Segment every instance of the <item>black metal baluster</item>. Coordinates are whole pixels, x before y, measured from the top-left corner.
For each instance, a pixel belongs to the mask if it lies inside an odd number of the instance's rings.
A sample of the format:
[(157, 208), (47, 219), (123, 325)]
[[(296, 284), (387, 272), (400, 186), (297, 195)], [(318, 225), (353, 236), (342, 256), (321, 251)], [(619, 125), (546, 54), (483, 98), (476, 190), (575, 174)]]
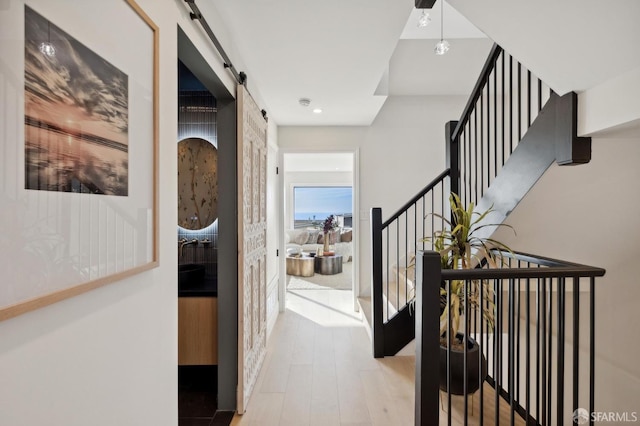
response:
[(572, 408), (574, 413), (579, 407), (579, 351), (580, 329), (580, 289), (579, 284), (580, 280), (576, 276), (573, 283), (573, 379), (573, 401)]
[[(405, 284), (405, 300), (403, 306), (407, 304), (408, 298), (408, 272), (407, 274), (408, 266), (408, 243), (409, 239), (408, 224), (408, 212), (404, 214), (405, 218), (405, 268), (404, 272), (405, 280), (404, 278)], [(400, 310), (400, 305), (398, 305), (397, 309)]]
[(389, 236), (389, 232), (390, 226), (387, 226), (386, 231), (386, 268), (387, 266), (386, 275), (386, 300), (387, 306), (386, 321), (389, 321), (390, 303), (389, 291), (390, 275), (390, 257)]
[(476, 197), (482, 198), (484, 191), (484, 146), (483, 142), (484, 136), (484, 100), (484, 90), (480, 97), (480, 135), (479, 139), (480, 147), (480, 179), (479, 186), (480, 190)]
[(478, 371), (480, 372), (478, 381), (479, 389), (479, 426), (483, 426), (484, 414), (484, 400), (483, 383), (485, 375), (484, 367), (483, 363), (484, 345), (487, 333), (484, 332), (484, 319), (483, 310), (486, 302), (484, 299), (484, 285), (489, 284), (483, 282), (480, 290), (479, 301), (479, 331), (477, 331), (476, 336), (479, 346), (479, 354), (480, 352)]
[(564, 278), (560, 278), (558, 284), (558, 303), (557, 338), (557, 393), (557, 415), (556, 424), (559, 426), (563, 426), (564, 422), (564, 386), (565, 382), (564, 375), (564, 357), (565, 335), (565, 292), (566, 290)]
[(525, 300), (526, 306), (526, 314), (525, 312), (526, 320), (526, 342), (525, 346), (526, 356), (525, 369), (526, 373), (525, 378), (525, 397), (526, 401), (525, 403), (526, 419), (528, 419), (530, 415), (531, 410), (530, 403), (530, 388), (531, 384), (530, 375), (530, 358), (531, 354), (530, 349), (530, 279), (527, 279), (525, 288), (526, 290)]
[[(491, 106), (491, 73), (487, 79), (487, 159), (482, 163), (487, 163), (487, 190), (491, 184), (491, 149), (493, 146), (493, 142), (491, 138), (491, 115), (493, 108)], [(493, 70), (492, 74), (495, 75), (495, 70)]]
[(468, 204), (471, 200), (472, 193), (471, 186), (471, 158), (472, 154), (471, 153), (471, 123), (469, 120), (468, 127), (467, 142), (468, 146), (469, 164), (469, 173), (467, 176), (467, 181), (466, 183), (468, 195), (467, 196), (467, 202)]
[(543, 106), (542, 103), (542, 81), (538, 78), (537, 77), (538, 85), (538, 96), (537, 94), (538, 100), (538, 112), (540, 112)]
[[(518, 405), (521, 405), (520, 394), (520, 342), (520, 329), (521, 301), (520, 280), (518, 280), (518, 284), (516, 288), (516, 292), (515, 296), (516, 300), (516, 310), (515, 314), (516, 324), (516, 354), (515, 358), (516, 362), (515, 367), (516, 376), (515, 381), (515, 388), (514, 392), (516, 401), (517, 401)], [(520, 260), (518, 260), (518, 268), (522, 267)]]
[(503, 51), (501, 54), (502, 58), (501, 63), (501, 88), (502, 92), (501, 103), (501, 114), (502, 112), (501, 128), (502, 132), (501, 133), (502, 136), (501, 140), (502, 144), (501, 143), (502, 150), (501, 155), (502, 153), (502, 157), (501, 168), (505, 163), (505, 94), (506, 96), (505, 89), (505, 57), (506, 55)]
[(540, 413), (540, 395), (541, 397), (540, 388), (540, 369), (541, 365), (540, 358), (540, 338), (541, 308), (542, 303), (541, 302), (541, 281), (539, 278), (537, 281), (536, 296), (536, 418), (539, 423), (541, 418)]
[(492, 179), (496, 177), (498, 172), (497, 159), (497, 152), (498, 128), (497, 117), (498, 113), (497, 92), (497, 69), (495, 69), (493, 73), (494, 77), (494, 111), (494, 140), (492, 144), (494, 148), (494, 169), (492, 175)]
[(510, 54), (509, 59), (509, 123), (510, 143), (509, 141), (510, 149), (510, 155), (513, 151), (513, 58)]
[[(422, 217), (421, 221), (422, 227), (422, 236), (426, 237), (425, 230), (425, 214), (426, 216), (425, 209), (425, 197), (424, 194), (421, 198), (422, 202)], [(421, 242), (422, 242), (422, 250), (425, 250), (425, 242), (424, 238), (423, 238)]]
[[(431, 236), (433, 236), (435, 231), (435, 216), (431, 214)], [(431, 196), (431, 202), (432, 212), (435, 208), (435, 191), (432, 191)], [(431, 250), (432, 248), (433, 250), (434, 246), (433, 238), (431, 240)]]
[(447, 322), (447, 329), (446, 333), (447, 337), (447, 352), (446, 356), (447, 360), (446, 364), (447, 378), (447, 424), (450, 425), (452, 424), (452, 415), (451, 392), (451, 354), (452, 336), (451, 330), (452, 316), (451, 309), (449, 309), (451, 305), (451, 280), (446, 280), (447, 308), (448, 315)]
[[(508, 380), (509, 394), (510, 416), (510, 425), (513, 426), (515, 422), (515, 406), (514, 395), (515, 393), (513, 373), (514, 369), (514, 317), (514, 279), (509, 279), (508, 310)], [(497, 411), (496, 415), (498, 415)]]
[(502, 282), (500, 279), (497, 283), (496, 300), (496, 311), (498, 314), (496, 324), (496, 328), (494, 332), (494, 378), (495, 400), (495, 411), (496, 415), (495, 424), (499, 425), (499, 406), (501, 383), (501, 375), (502, 367), (501, 360), (502, 348), (501, 344), (502, 324), (502, 305), (501, 301), (502, 297)]
[(541, 325), (541, 350), (542, 354), (541, 389), (542, 396), (541, 397), (542, 426), (547, 426), (547, 397), (546, 392), (547, 376), (547, 362), (546, 364), (547, 356), (547, 339), (545, 334), (547, 329), (546, 314), (547, 307), (546, 306), (547, 299), (546, 282), (546, 277), (542, 281), (542, 300), (541, 314), (542, 318)]
[(398, 217), (395, 221), (396, 223), (396, 257), (395, 261), (396, 269), (396, 307), (399, 308), (399, 292), (400, 276), (399, 259), (400, 235), (400, 231), (399, 227), (400, 225), (400, 221)]
[(552, 330), (553, 322), (553, 279), (549, 279), (548, 304), (548, 338), (547, 361), (547, 382), (548, 390), (547, 388), (548, 412), (547, 417), (549, 424), (553, 424), (552, 417), (552, 383), (553, 371), (552, 356), (553, 348), (552, 344), (553, 340)]
[(468, 163), (467, 142), (467, 124), (466, 122), (462, 132), (461, 141), (461, 145), (463, 161), (463, 166), (461, 167), (460, 188), (460, 195), (461, 199), (463, 199), (465, 204), (469, 204), (467, 193), (467, 187), (468, 169), (467, 171)]
[(521, 65), (518, 61), (517, 72), (518, 70), (517, 81), (517, 104), (518, 102), (517, 108), (518, 112), (517, 125), (518, 134), (517, 141), (519, 143), (522, 137), (521, 125), (522, 117), (522, 97), (521, 92), (522, 94), (521, 75)]
[[(589, 365), (590, 373), (589, 377), (590, 383), (589, 413), (595, 412), (595, 278), (591, 276), (590, 283), (590, 318), (589, 322), (590, 330), (590, 367)], [(590, 415), (590, 425), (593, 426), (593, 417)]]
[(474, 139), (473, 143), (474, 147), (474, 158), (475, 162), (474, 173), (474, 202), (477, 206), (478, 198), (478, 148), (479, 140), (478, 142), (477, 123), (477, 103), (474, 109)]
[(468, 286), (469, 282), (465, 280), (463, 284), (464, 312), (465, 319), (464, 317), (463, 347), (463, 387), (464, 409), (464, 426), (468, 426), (468, 367), (468, 342), (469, 338), (468, 321), (467, 317), (469, 314)]

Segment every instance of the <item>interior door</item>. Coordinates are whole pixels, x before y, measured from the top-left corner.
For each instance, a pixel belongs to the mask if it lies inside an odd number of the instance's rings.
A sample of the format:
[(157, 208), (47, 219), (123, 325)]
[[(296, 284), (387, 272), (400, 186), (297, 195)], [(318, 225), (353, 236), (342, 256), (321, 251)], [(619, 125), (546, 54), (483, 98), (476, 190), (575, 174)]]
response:
[(238, 313), (238, 382), (237, 409), (240, 414), (245, 412), (247, 403), (266, 353), (266, 284), (266, 209), (267, 123), (259, 108), (243, 85), (238, 85), (237, 93), (238, 119), (238, 211), (239, 215), (238, 234)]

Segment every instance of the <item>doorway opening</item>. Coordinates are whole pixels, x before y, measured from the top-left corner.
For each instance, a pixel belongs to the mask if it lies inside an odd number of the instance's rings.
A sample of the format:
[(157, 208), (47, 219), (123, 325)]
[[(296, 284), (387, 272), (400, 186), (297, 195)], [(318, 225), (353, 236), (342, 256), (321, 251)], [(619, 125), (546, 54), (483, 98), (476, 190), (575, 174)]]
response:
[(341, 290), (340, 299), (348, 298), (353, 301), (353, 310), (357, 309), (356, 297), (358, 293), (357, 278), (357, 223), (354, 219), (354, 212), (357, 212), (356, 159), (355, 152), (287, 152), (282, 155), (283, 175), (283, 233), (282, 296), (281, 301), (286, 301), (287, 297), (307, 297), (313, 295), (308, 291)]
[[(178, 262), (177, 292), (178, 300), (178, 391), (179, 425), (185, 425), (208, 421), (218, 424), (229, 424), (236, 407), (237, 367), (237, 285), (237, 280), (236, 157), (236, 100), (183, 31), (178, 27), (178, 151), (178, 173), (188, 180), (182, 186), (178, 175), (179, 190), (177, 194), (179, 211), (177, 228)], [(199, 200), (197, 207), (187, 202), (193, 198)], [(206, 191), (196, 194), (196, 180), (198, 192), (204, 187)]]

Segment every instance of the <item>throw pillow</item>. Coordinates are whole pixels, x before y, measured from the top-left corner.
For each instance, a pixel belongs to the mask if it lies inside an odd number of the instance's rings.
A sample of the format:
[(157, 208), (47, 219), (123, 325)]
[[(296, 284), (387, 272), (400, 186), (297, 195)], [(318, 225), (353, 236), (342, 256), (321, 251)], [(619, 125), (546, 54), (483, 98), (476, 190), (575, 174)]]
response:
[(308, 238), (306, 242), (306, 244), (316, 244), (318, 240), (318, 234), (322, 231), (318, 230), (309, 230), (308, 233)]
[(340, 235), (340, 241), (343, 242), (351, 242), (352, 240), (352, 230), (350, 230), (345, 232)]
[(340, 240), (339, 235), (339, 230), (333, 230), (329, 232), (329, 244), (335, 244)]
[(309, 235), (308, 231), (301, 231), (301, 232), (294, 236), (293, 241), (295, 243), (301, 245), (305, 244), (308, 239)]

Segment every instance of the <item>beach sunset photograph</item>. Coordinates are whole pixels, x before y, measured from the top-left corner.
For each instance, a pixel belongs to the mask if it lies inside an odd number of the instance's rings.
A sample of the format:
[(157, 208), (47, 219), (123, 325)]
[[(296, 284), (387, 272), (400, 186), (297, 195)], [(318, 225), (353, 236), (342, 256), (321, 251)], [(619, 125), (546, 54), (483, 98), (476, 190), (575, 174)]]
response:
[(128, 79), (127, 75), (76, 39), (32, 9), (25, 5), (25, 189), (85, 193), (128, 196)]

